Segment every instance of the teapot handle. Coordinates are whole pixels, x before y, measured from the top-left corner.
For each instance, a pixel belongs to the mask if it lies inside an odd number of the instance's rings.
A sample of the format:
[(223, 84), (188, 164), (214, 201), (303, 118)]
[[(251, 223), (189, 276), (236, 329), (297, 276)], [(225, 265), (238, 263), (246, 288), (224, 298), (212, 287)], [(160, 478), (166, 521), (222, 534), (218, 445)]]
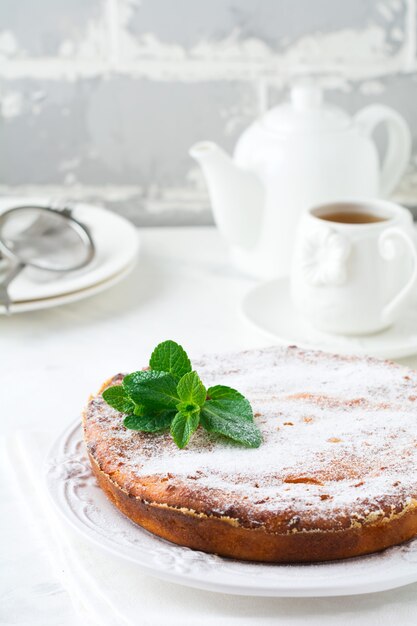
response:
[(381, 123), (386, 124), (388, 138), (386, 151), (381, 170), (380, 183), (380, 193), (383, 197), (389, 195), (395, 188), (407, 166), (411, 155), (411, 136), (409, 128), (402, 116), (392, 109), (384, 105), (370, 105), (357, 113), (354, 119), (367, 136), (371, 136), (375, 128)]

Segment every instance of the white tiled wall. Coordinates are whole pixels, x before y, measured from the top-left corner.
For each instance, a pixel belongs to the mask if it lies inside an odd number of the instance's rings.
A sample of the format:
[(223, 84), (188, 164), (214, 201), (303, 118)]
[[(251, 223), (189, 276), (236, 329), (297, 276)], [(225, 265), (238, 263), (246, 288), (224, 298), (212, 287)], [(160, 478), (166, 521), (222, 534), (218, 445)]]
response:
[[(352, 112), (371, 102), (382, 101), (398, 109), (406, 118), (417, 141), (417, 103), (416, 0), (186, 0), (3, 0), (0, 4), (0, 193), (52, 195), (65, 191), (68, 197), (99, 200), (142, 224), (175, 223), (206, 223), (211, 219), (206, 190), (198, 169), (187, 153), (189, 146), (198, 139), (211, 138), (231, 150), (237, 137), (264, 106), (283, 99), (291, 76), (309, 69), (318, 74), (330, 100)], [(417, 205), (417, 145), (411, 165), (397, 196)]]

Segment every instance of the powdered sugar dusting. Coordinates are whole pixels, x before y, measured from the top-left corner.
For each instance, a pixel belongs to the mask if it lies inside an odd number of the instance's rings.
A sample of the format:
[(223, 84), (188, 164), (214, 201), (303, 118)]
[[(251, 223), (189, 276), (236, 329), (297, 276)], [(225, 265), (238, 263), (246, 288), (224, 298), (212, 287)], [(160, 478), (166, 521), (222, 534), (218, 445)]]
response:
[[(250, 401), (265, 441), (259, 449), (248, 449), (217, 439), (200, 429), (185, 450), (178, 450), (168, 434), (148, 435), (125, 430), (119, 413), (108, 406), (100, 396), (92, 401), (86, 414), (87, 429), (94, 424), (97, 440), (105, 439), (114, 467), (105, 471), (117, 470), (121, 465), (132, 481), (157, 475), (174, 487), (182, 485), (209, 500), (217, 513), (233, 515), (233, 511), (245, 509), (252, 521), (262, 523), (265, 514), (289, 512), (295, 526), (325, 516), (336, 521), (343, 515), (358, 519), (370, 514), (386, 515), (387, 509), (399, 511), (417, 495), (417, 372), (386, 362), (350, 357), (337, 357), (323, 353), (294, 349), (271, 348), (234, 354), (209, 356), (193, 364), (206, 385), (225, 384), (240, 390)], [(96, 443), (86, 436), (91, 450)]]

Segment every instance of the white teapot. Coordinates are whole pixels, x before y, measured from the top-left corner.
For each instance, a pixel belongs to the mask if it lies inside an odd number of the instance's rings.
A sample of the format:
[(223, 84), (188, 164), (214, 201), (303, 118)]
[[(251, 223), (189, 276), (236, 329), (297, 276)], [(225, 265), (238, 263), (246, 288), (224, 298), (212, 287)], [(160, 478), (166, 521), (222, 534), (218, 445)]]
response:
[[(383, 105), (371, 105), (360, 111), (352, 118), (339, 108), (323, 103), (321, 90), (315, 85), (305, 84), (293, 87), (290, 101), (272, 109), (246, 129), (237, 142), (233, 160), (217, 145), (209, 141), (199, 142), (191, 148), (190, 153), (201, 165), (207, 182), (215, 220), (222, 234), (230, 244), (233, 262), (242, 270), (255, 277), (270, 278), (287, 274), (290, 268), (297, 224), (302, 212), (312, 206), (346, 197), (385, 197), (395, 188), (409, 161), (411, 149), (411, 136), (406, 122), (395, 110)], [(387, 127), (387, 146), (382, 165), (372, 135), (375, 127), (382, 123)]]

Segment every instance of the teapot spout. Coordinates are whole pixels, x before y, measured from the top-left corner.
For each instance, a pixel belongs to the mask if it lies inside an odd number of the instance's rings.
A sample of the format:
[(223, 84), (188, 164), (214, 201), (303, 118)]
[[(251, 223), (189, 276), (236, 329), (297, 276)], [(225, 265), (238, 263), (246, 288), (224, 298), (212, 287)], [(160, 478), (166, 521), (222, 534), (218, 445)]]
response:
[(221, 233), (230, 244), (248, 249), (252, 248), (256, 244), (260, 227), (264, 196), (263, 185), (256, 175), (235, 165), (231, 158), (218, 146), (214, 142), (205, 141), (195, 144), (190, 150), (190, 155), (195, 158), (202, 168), (207, 183), (215, 221)]

